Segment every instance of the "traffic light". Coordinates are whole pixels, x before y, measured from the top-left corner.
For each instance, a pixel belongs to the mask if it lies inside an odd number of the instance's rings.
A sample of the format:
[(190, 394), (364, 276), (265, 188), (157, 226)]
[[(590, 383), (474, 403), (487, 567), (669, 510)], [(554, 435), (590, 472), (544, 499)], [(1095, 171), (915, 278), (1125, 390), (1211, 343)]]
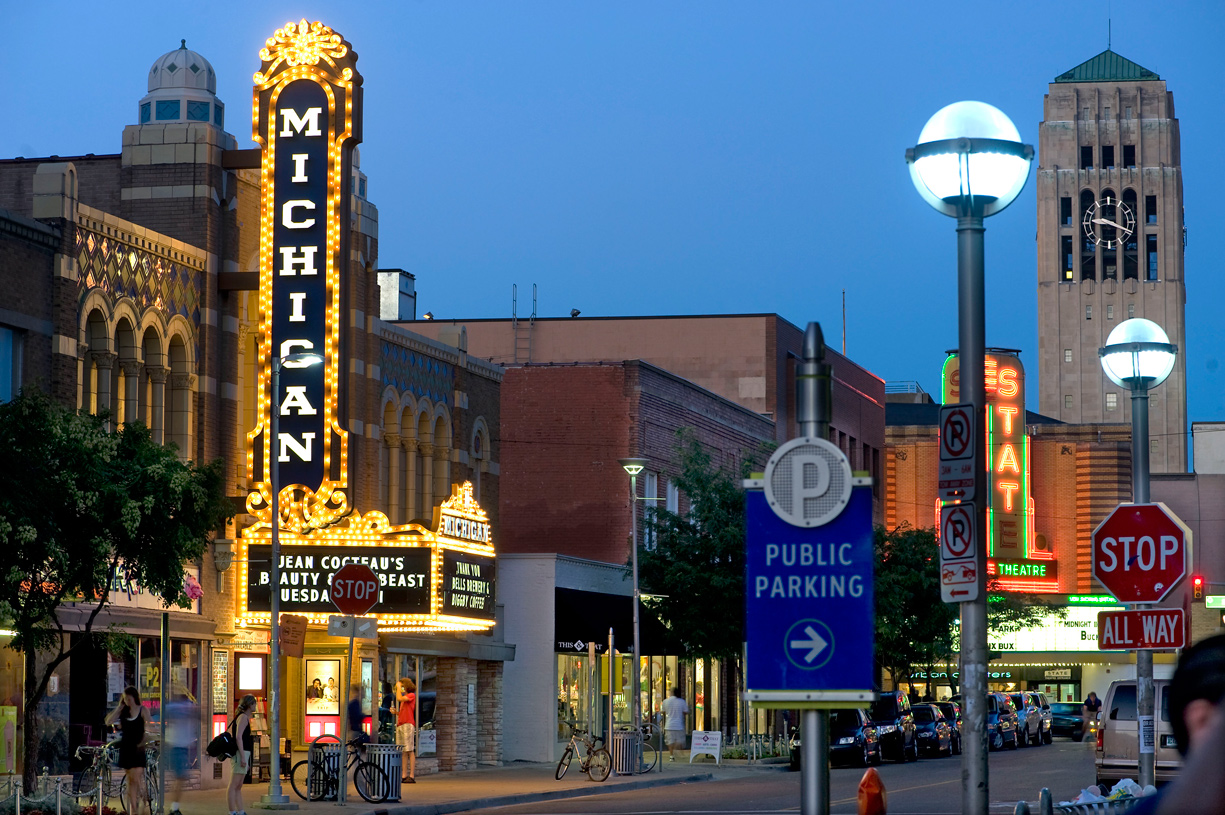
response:
[(1204, 581), (1202, 576), (1195, 575), (1192, 580), (1193, 592), (1193, 599), (1199, 600), (1203, 598)]

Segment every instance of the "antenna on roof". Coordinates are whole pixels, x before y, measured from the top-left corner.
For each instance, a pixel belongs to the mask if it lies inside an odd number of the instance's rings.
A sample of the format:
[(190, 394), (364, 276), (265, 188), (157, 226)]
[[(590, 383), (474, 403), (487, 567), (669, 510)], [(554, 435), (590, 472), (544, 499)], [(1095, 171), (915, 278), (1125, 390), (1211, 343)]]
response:
[(1112, 3), (1108, 0), (1108, 51), (1111, 50), (1112, 40)]

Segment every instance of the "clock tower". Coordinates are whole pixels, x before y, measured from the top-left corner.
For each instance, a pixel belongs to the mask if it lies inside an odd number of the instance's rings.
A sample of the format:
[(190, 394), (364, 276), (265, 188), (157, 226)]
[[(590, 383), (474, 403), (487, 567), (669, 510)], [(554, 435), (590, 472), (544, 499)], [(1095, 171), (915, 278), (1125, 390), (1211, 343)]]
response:
[(1048, 87), (1039, 137), (1037, 188), (1037, 240), (1040, 413), (1071, 423), (1130, 423), (1130, 395), (1104, 376), (1097, 353), (1112, 329), (1125, 319), (1142, 316), (1159, 324), (1178, 348), (1177, 364), (1165, 383), (1150, 391), (1150, 459), (1152, 472), (1184, 472), (1187, 468), (1186, 366), (1183, 198), (1179, 130), (1172, 95), (1159, 75), (1109, 50), (1058, 76)]

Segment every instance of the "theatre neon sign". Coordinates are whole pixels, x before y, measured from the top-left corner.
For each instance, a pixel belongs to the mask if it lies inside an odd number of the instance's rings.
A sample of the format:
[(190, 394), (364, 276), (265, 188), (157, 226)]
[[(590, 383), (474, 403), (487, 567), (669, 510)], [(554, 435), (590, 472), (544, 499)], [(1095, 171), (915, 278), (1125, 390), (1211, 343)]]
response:
[[(1053, 552), (1037, 551), (1034, 546), (1034, 508), (1031, 494), (1030, 439), (1025, 430), (1025, 373), (1018, 356), (1004, 351), (987, 352), (984, 362), (984, 381), (987, 404), (985, 427), (988, 479), (987, 535), (988, 575), (1000, 589), (1050, 592), (1058, 589)], [(943, 396), (946, 404), (961, 402), (959, 358), (954, 354), (946, 359), (943, 372)]]
[[(348, 433), (341, 418), (342, 340), (349, 325), (343, 302), (348, 267), (352, 152), (361, 137), (362, 82), (351, 45), (326, 25), (304, 20), (277, 29), (260, 52), (261, 68), (254, 76), (253, 137), (262, 149), (259, 269), (259, 352), (256, 425), (247, 435), (248, 513), (257, 520), (239, 534), (240, 621), (268, 625), (272, 592), (276, 591), (282, 611), (304, 614), (312, 624), (325, 624), (333, 610), (329, 595), (330, 576), (344, 563), (370, 565), (380, 580), (380, 600), (374, 611), (380, 630), (443, 631), (486, 630), (494, 625), (495, 556), (488, 518), (473, 498), (471, 484), (456, 485), (433, 529), (419, 524), (392, 525), (382, 511), (359, 512), (351, 493)], [(278, 524), (281, 551), (278, 586), (271, 585), (271, 524)], [(278, 518), (272, 518), (271, 468), (279, 468)], [(303, 365), (289, 356), (318, 353), (324, 364)], [(273, 361), (282, 360), (277, 393), (272, 390)], [(279, 418), (277, 440), (270, 433), (273, 409)]]

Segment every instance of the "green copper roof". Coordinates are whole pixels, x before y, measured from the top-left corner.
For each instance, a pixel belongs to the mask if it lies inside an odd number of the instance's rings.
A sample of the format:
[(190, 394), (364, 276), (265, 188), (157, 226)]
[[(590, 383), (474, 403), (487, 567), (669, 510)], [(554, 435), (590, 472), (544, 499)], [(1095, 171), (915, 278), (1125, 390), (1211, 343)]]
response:
[(1119, 55), (1108, 48), (1108, 49), (1055, 78), (1056, 83), (1106, 82), (1125, 81), (1149, 81), (1161, 79), (1157, 74)]

